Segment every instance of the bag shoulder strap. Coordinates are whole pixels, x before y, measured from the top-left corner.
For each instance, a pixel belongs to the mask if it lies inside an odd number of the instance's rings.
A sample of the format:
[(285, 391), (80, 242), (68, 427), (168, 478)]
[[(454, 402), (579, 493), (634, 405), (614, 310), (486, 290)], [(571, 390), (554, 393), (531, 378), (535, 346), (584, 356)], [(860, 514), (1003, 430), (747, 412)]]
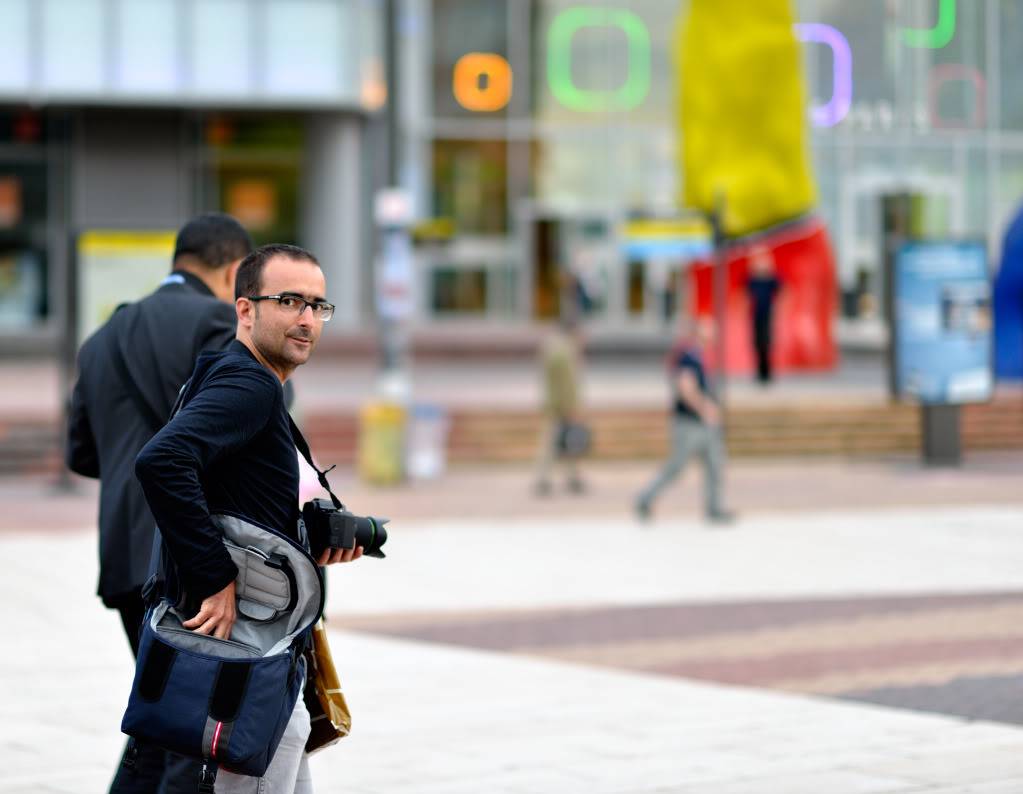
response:
[(319, 469), (313, 460), (309, 446), (290, 414), (288, 414), (289, 427), (295, 446), (309, 465), (316, 473), (321, 486), (327, 491), (335, 507), (340, 510), (345, 510), (344, 506), (331, 489), (326, 475), (337, 466), (333, 465), (324, 470)]
[[(176, 603), (180, 598), (179, 585), (174, 567), (159, 528), (155, 528), (147, 579), (142, 588), (143, 602), (149, 606), (155, 604), (161, 596), (170, 596)], [(181, 387), (170, 414), (168, 422), (182, 409), (187, 393), (192, 382), (191, 377)]]
[[(169, 558), (161, 535), (158, 530), (154, 535), (148, 580), (143, 589), (143, 597), (148, 603), (162, 591), (167, 592), (171, 571), (166, 563)], [(316, 473), (321, 486), (327, 491), (335, 507), (340, 510), (346, 509), (343, 504), (331, 489), (327, 475), (335, 466), (322, 470), (313, 461), (309, 445), (289, 412), (288, 419), (290, 432), (295, 446), (309, 465)], [(193, 380), (190, 379), (182, 386), (170, 415), (170, 420), (182, 409)]]

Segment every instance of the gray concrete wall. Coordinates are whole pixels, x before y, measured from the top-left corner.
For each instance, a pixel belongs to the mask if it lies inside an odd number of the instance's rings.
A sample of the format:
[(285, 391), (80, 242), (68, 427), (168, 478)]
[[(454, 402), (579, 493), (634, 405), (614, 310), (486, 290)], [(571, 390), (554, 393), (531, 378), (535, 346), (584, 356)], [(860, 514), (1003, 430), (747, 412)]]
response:
[(80, 113), (75, 120), (72, 139), (71, 194), (71, 225), (77, 230), (93, 227), (131, 228), (135, 227), (177, 229), (194, 211), (194, 148), (187, 139), (186, 123), (182, 113), (149, 110), (144, 112), (89, 110)]
[(356, 115), (337, 113), (307, 117), (301, 216), (301, 236), (304, 246), (310, 249), (321, 262), (327, 279), (328, 297), (338, 308), (326, 332), (336, 334), (363, 328), (373, 309), (360, 299), (369, 271), (364, 261), (365, 239), (368, 220), (365, 216), (362, 153), (362, 122)]

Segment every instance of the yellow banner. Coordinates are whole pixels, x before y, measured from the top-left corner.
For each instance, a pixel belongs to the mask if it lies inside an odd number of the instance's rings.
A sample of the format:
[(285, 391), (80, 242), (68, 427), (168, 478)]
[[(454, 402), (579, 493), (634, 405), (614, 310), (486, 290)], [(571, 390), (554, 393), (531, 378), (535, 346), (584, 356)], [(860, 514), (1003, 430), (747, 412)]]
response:
[(103, 229), (83, 230), (78, 239), (77, 256), (78, 340), (82, 341), (104, 323), (119, 304), (140, 299), (153, 290), (170, 271), (176, 236), (174, 231), (150, 231)]
[(648, 219), (627, 221), (623, 225), (622, 232), (624, 237), (631, 238), (664, 239), (669, 238), (673, 239), (684, 238), (704, 239), (710, 237), (712, 232), (710, 227), (705, 219), (701, 218), (671, 219)]
[(165, 256), (168, 272), (170, 267), (170, 259), (175, 247), (176, 233), (172, 231), (88, 230), (81, 234), (78, 241), (79, 253), (88, 256), (148, 255)]

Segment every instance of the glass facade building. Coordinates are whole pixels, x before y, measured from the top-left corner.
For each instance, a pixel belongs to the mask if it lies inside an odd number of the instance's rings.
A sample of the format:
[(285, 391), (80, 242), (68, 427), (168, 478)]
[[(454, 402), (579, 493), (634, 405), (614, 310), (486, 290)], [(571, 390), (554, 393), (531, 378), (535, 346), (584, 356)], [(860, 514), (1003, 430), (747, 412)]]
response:
[[(318, 252), (339, 295), (340, 332), (360, 327), (372, 286), (370, 225), (366, 185), (371, 181), (364, 142), (386, 98), (382, 4), (373, 0), (0, 0), (0, 350), (25, 354), (57, 351), (69, 328), (90, 329), (117, 304), (153, 287), (168, 270), (174, 231), (190, 216), (207, 209), (232, 212), (248, 227), (256, 241), (302, 242)], [(101, 275), (127, 266), (123, 281)]]
[[(341, 300), (331, 334), (371, 334), (374, 284), (372, 197), (382, 182), (382, 114), (389, 92), (397, 104), (397, 177), (414, 199), (416, 327), (429, 330), (481, 325), (515, 331), (557, 315), (568, 269), (580, 276), (590, 298), (595, 337), (659, 339), (680, 298), (677, 287), (686, 256), (636, 242), (647, 219), (678, 219), (685, 174), (680, 170), (675, 33), (684, 0), (395, 0), (395, 85), (385, 85), (386, 0), (0, 0), (0, 349), (54, 348), (70, 300), (72, 237), (90, 229), (172, 229), (196, 210), (220, 209), (239, 215), (258, 240), (291, 240), (324, 252)], [(885, 200), (892, 196), (918, 197), (916, 227), (924, 234), (984, 240), (994, 268), (1004, 229), (1023, 196), (1023, 0), (794, 0), (809, 97), (807, 113), (820, 215), (828, 225), (838, 263), (843, 329), (882, 325)]]
[[(667, 310), (659, 297), (684, 263), (678, 258), (634, 253), (627, 241), (628, 220), (677, 214), (683, 176), (679, 169), (674, 38), (683, 3), (672, 0), (522, 0), (403, 0), (400, 22), (400, 93), (403, 142), (402, 181), (415, 197), (420, 216), (430, 219), (420, 249), (420, 311), (429, 322), (480, 321), (523, 325), (556, 312), (559, 269), (579, 270), (595, 295), (595, 329), (622, 336), (660, 328)], [(797, 36), (803, 43), (819, 213), (828, 225), (837, 257), (845, 327), (876, 325), (883, 286), (883, 200), (892, 195), (920, 196), (922, 234), (984, 239), (993, 266), (998, 260), (1003, 232), (1023, 193), (1023, 0), (797, 0)]]

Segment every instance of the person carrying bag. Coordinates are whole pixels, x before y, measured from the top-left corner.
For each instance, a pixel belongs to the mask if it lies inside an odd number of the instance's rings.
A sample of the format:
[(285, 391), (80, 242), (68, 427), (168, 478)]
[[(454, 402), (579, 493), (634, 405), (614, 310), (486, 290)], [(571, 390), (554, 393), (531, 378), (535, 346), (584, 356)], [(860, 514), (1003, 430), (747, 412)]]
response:
[(239, 265), (236, 288), (237, 338), (224, 352), (203, 354), (181, 396), (181, 409), (137, 456), (135, 470), (160, 532), (163, 575), (150, 580), (136, 674), (121, 728), (131, 736), (204, 761), (196, 789), (203, 794), (237, 794), (260, 791), (304, 793), (312, 790), (305, 749), (311, 730), (303, 694), (307, 671), (306, 648), (325, 607), (322, 566), (360, 558), (363, 546), (330, 544), (314, 557), (298, 506), (298, 447), (308, 449), (284, 406), (282, 384), (308, 357), (334, 307), (326, 301), (324, 276), (313, 255), (295, 246), (271, 245), (256, 250)]

